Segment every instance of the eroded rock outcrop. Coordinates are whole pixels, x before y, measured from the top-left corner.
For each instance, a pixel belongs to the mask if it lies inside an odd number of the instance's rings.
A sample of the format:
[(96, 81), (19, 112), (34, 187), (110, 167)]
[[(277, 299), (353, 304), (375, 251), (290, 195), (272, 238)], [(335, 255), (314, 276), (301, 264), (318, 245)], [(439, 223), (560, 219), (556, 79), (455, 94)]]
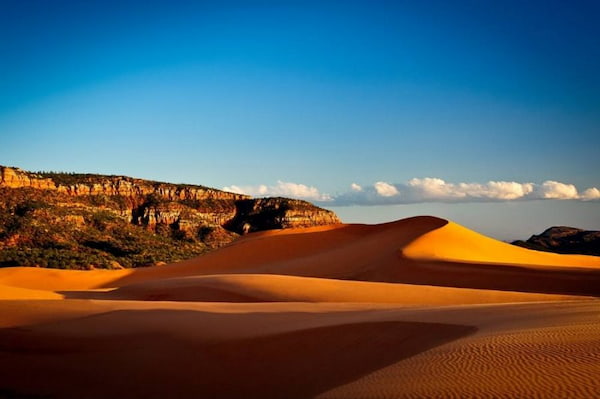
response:
[(315, 226), (342, 223), (332, 211), (317, 207), (310, 203), (305, 201), (277, 197), (275, 198), (264, 198), (240, 200), (236, 201), (236, 212), (235, 216), (225, 227), (240, 234), (264, 230)]
[(102, 195), (113, 196), (117, 195), (132, 198), (142, 198), (148, 195), (153, 194), (168, 201), (185, 200), (203, 200), (207, 199), (228, 200), (236, 200), (250, 198), (249, 196), (219, 190), (201, 186), (156, 182), (124, 176), (112, 176), (89, 174), (43, 173), (34, 173), (11, 167), (0, 166), (0, 187), (17, 188), (29, 187), (31, 188), (52, 190), (72, 196), (91, 195)]
[(45, 178), (29, 173), (17, 168), (15, 168), (0, 166), (0, 187), (15, 188), (29, 187), (39, 189), (46, 189), (55, 190), (57, 188), (53, 180), (49, 178)]
[(568, 254), (580, 254), (600, 256), (600, 231), (588, 231), (576, 228), (563, 226), (556, 226), (548, 229), (538, 235), (534, 235), (525, 241), (520, 240), (512, 243), (526, 248), (537, 250), (554, 252)]

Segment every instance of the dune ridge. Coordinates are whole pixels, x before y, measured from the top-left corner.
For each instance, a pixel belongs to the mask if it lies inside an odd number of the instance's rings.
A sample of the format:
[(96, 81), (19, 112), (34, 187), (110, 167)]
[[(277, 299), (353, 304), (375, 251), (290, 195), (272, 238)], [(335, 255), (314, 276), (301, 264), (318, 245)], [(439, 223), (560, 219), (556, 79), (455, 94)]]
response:
[[(196, 276), (149, 281), (125, 286), (114, 290), (97, 293), (90, 296), (99, 299), (126, 300), (191, 301), (210, 302), (333, 302), (394, 303), (408, 305), (439, 305), (481, 303), (496, 303), (565, 300), (581, 298), (576, 296), (541, 294), (491, 290), (486, 290), (391, 283), (357, 281), (278, 275), (256, 274), (230, 274), (220, 275)], [(85, 298), (90, 295), (71, 293), (65, 290), (62, 295)]]
[(20, 299), (24, 300), (39, 299), (44, 299), (48, 300), (53, 299), (62, 299), (65, 297), (62, 295), (51, 291), (32, 289), (24, 288), (5, 285), (0, 284), (0, 300), (11, 300)]
[(402, 249), (403, 255), (409, 258), (490, 264), (497, 264), (520, 265), (547, 267), (570, 267), (600, 269), (600, 263), (597, 257), (585, 255), (565, 255), (553, 253), (531, 250), (492, 239), (450, 221), (447, 225), (429, 232), (419, 237)]
[[(49, 290), (68, 290), (98, 288), (114, 288), (149, 280), (191, 276), (221, 274), (278, 274), (311, 277), (389, 282), (412, 282), (411, 275), (420, 274), (420, 269), (434, 262), (441, 262), (450, 266), (456, 263), (471, 265), (496, 265), (499, 271), (505, 266), (517, 265), (531, 268), (555, 277), (562, 266), (565, 271), (581, 268), (589, 269), (589, 281), (600, 281), (600, 257), (550, 254), (511, 246), (483, 236), (442, 219), (433, 217), (415, 217), (379, 225), (340, 225), (276, 231), (249, 235), (227, 246), (203, 256), (163, 267), (112, 271), (100, 270), (85, 272), (24, 268), (9, 268), (0, 270), (0, 283), (25, 288)], [(454, 275), (445, 286), (461, 286)], [(495, 288), (482, 286), (468, 288)], [(418, 282), (427, 285), (427, 280)], [(487, 257), (482, 259), (487, 250)], [(529, 291), (536, 291), (534, 286)], [(543, 273), (537, 279), (544, 277)]]

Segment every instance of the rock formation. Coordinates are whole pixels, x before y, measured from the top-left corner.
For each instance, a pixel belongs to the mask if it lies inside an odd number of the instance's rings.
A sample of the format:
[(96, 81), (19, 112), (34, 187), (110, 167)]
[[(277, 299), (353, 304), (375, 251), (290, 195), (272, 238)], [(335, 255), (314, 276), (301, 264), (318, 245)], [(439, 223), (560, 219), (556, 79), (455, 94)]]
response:
[(305, 201), (282, 198), (271, 198), (251, 199), (250, 196), (200, 186), (157, 182), (123, 176), (111, 176), (88, 174), (34, 173), (15, 168), (0, 166), (0, 188), (29, 188), (51, 190), (70, 196), (119, 196), (126, 200), (126, 211), (131, 217), (131, 223), (140, 225), (153, 226), (160, 224), (172, 224), (178, 222), (182, 225), (203, 223), (212, 225), (231, 226), (232, 230), (240, 233), (277, 228), (306, 227), (340, 222), (334, 213), (315, 206)]
[(53, 190), (73, 196), (88, 195), (102, 195), (113, 196), (118, 195), (130, 198), (142, 198), (147, 195), (153, 194), (165, 200), (171, 201), (180, 200), (196, 200), (213, 199), (236, 200), (250, 198), (249, 196), (228, 192), (201, 186), (163, 183), (122, 176), (112, 176), (89, 174), (43, 173), (34, 173), (15, 168), (0, 166), (0, 187), (15, 188), (31, 187), (30, 188)]
[[(253, 199), (248, 196), (196, 185), (164, 183), (122, 176), (41, 172), (32, 173), (16, 168), (0, 166), (0, 266), (21, 264), (32, 253), (44, 263), (39, 252), (73, 256), (82, 252), (100, 256), (106, 251), (112, 257), (110, 261), (132, 266), (172, 260), (194, 255), (230, 242), (239, 234), (269, 229), (316, 226), (341, 222), (334, 213), (303, 201), (284, 198), (267, 198)], [(6, 255), (9, 249), (14, 255)], [(94, 262), (104, 261), (97, 257)]]
[(240, 234), (257, 231), (273, 229), (281, 229), (293, 227), (307, 227), (319, 225), (324, 225), (340, 223), (340, 221), (332, 211), (316, 207), (308, 202), (299, 200), (277, 197), (275, 198), (245, 199), (236, 201), (236, 212), (234, 218), (226, 223), (227, 228)]
[(45, 189), (56, 190), (57, 188), (52, 179), (34, 175), (17, 168), (15, 168), (0, 166), (0, 187), (15, 188), (29, 187), (39, 189)]
[(537, 235), (533, 235), (526, 241), (519, 240), (512, 243), (516, 245), (531, 249), (568, 254), (576, 254), (595, 255), (600, 256), (600, 231), (588, 231), (576, 228), (563, 226), (557, 226), (546, 229), (543, 233)]

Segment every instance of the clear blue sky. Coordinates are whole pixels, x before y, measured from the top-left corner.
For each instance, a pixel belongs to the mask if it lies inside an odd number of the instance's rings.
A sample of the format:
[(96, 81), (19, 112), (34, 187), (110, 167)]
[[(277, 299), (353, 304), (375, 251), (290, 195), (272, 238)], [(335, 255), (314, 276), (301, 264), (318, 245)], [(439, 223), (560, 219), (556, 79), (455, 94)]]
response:
[[(600, 1), (363, 1), (272, 1), (243, 2), (141, 1), (0, 1), (0, 163), (30, 170), (54, 170), (122, 174), (153, 179), (234, 188), (245, 192), (305, 196), (337, 211), (345, 221), (376, 222), (425, 212), (450, 217), (480, 231), (502, 238), (522, 237), (556, 223), (600, 229), (600, 202), (588, 188), (600, 186)], [(518, 182), (497, 194), (488, 182)], [(443, 178), (441, 188), (420, 180), (411, 185), (410, 179)], [(548, 181), (562, 182), (565, 186), (543, 185)]]

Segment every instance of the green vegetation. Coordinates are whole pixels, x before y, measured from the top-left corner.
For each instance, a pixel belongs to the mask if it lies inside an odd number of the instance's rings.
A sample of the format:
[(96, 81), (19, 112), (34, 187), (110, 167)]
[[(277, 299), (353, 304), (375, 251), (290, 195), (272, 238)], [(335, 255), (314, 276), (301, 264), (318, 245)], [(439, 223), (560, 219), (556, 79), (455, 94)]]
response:
[[(177, 213), (189, 218), (184, 230), (179, 219), (169, 224), (159, 223), (153, 225), (132, 223), (131, 200), (120, 196), (70, 196), (52, 191), (23, 188), (16, 189), (0, 188), (0, 267), (13, 266), (33, 266), (68, 269), (114, 268), (147, 266), (162, 262), (168, 263), (197, 256), (232, 240), (237, 235), (201, 220), (193, 209), (176, 203)], [(151, 194), (139, 200), (145, 212), (151, 207), (161, 208), (164, 213), (170, 209), (163, 198)]]
[[(200, 186), (180, 184), (176, 185), (126, 177), (75, 173), (49, 172), (32, 173), (15, 169), (12, 173), (23, 174), (28, 178), (20, 186), (0, 187), (0, 267), (13, 266), (33, 266), (76, 269), (136, 267), (152, 265), (161, 262), (167, 263), (190, 258), (231, 242), (239, 234), (254, 231), (320, 224), (307, 214), (324, 212), (325, 216), (321, 221), (327, 223), (337, 218), (307, 202), (283, 198), (243, 199), (236, 195)], [(30, 179), (52, 179), (55, 184), (29, 184)], [(31, 188), (42, 186), (50, 189)]]
[(88, 174), (65, 172), (43, 171), (39, 171), (31, 174), (31, 176), (35, 177), (48, 178), (52, 179), (56, 185), (73, 185), (85, 182), (98, 182), (104, 178), (107, 178), (111, 176)]
[[(107, 175), (83, 173), (48, 171), (26, 172), (22, 173), (27, 173), (30, 177), (41, 178), (49, 178), (53, 180), (56, 185), (62, 185), (67, 186), (85, 183), (101, 183), (113, 179), (118, 178), (119, 180), (133, 182), (141, 180), (125, 176), (113, 175)], [(207, 190), (211, 188), (202, 185), (182, 184), (174, 184), (163, 182), (148, 180), (144, 180), (144, 182), (157, 188), (163, 185), (174, 186), (177, 190), (190, 189), (203, 189)]]

